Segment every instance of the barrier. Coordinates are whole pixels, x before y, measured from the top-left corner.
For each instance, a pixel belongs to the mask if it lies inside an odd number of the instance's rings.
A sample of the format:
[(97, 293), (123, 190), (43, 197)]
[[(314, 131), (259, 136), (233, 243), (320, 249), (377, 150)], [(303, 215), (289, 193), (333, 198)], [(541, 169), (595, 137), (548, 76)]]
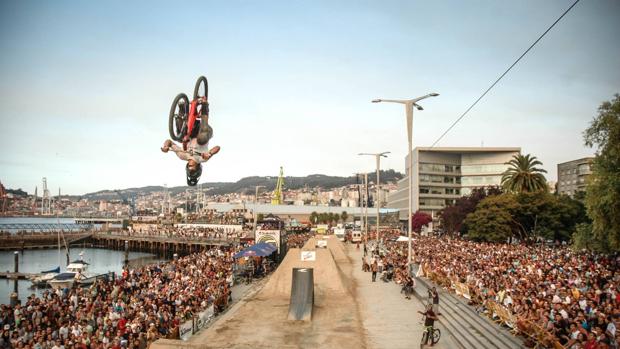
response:
[(180, 324), (179, 329), (179, 336), (181, 340), (187, 341), (193, 334), (194, 321), (190, 320)]
[(198, 315), (195, 322), (194, 333), (195, 333), (204, 328), (205, 328), (208, 323), (214, 315), (214, 306), (212, 303), (212, 305), (208, 307), (205, 311), (198, 313)]

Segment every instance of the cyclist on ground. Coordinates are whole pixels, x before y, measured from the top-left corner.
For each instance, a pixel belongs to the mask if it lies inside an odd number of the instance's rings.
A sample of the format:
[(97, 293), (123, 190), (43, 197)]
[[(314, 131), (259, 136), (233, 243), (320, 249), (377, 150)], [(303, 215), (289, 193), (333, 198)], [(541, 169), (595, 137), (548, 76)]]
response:
[(429, 340), (431, 342), (431, 346), (434, 344), (433, 339), (434, 321), (439, 319), (435, 313), (432, 308), (432, 304), (428, 304), (426, 307), (426, 311), (424, 312), (419, 311), (417, 312), (425, 316), (425, 323), (424, 321), (425, 330), (428, 334), (426, 343), (423, 344), (428, 344)]

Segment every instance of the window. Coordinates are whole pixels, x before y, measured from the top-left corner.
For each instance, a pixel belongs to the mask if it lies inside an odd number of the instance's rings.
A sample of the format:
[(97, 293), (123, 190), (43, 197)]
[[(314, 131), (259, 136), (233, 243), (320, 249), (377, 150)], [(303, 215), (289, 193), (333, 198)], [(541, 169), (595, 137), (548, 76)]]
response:
[(465, 186), (480, 186), (499, 185), (501, 182), (501, 176), (469, 176), (465, 177), (462, 177), (462, 184)]
[(509, 166), (505, 164), (482, 164), (478, 165), (461, 165), (461, 174), (477, 174), (498, 173), (503, 173)]
[(452, 173), (456, 171), (455, 165), (435, 164), (425, 163), (421, 163), (420, 166), (420, 172), (427, 172)]

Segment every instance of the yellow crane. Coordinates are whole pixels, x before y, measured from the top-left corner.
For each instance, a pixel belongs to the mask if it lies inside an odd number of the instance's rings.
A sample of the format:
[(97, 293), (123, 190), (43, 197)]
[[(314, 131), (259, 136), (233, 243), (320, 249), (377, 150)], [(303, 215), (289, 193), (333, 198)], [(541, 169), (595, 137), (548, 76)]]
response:
[(284, 183), (283, 174), (283, 168), (284, 167), (280, 166), (280, 171), (278, 179), (273, 194), (271, 202), (272, 205), (281, 205), (283, 202), (283, 195), (282, 191)]

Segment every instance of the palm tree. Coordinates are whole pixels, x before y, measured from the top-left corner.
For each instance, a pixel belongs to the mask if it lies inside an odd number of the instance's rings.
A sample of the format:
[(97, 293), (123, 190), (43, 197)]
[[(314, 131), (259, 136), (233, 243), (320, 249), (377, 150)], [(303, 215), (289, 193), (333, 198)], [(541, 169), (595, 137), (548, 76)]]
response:
[(542, 174), (548, 171), (535, 166), (543, 164), (535, 156), (518, 154), (513, 156), (513, 158), (508, 162), (506, 164), (511, 166), (502, 174), (501, 185), (507, 191), (515, 192), (519, 193), (526, 192), (547, 191), (548, 189), (545, 176)]
[(309, 217), (309, 219), (312, 224), (316, 224), (318, 221), (319, 216), (317, 212), (316, 211), (312, 211)]

